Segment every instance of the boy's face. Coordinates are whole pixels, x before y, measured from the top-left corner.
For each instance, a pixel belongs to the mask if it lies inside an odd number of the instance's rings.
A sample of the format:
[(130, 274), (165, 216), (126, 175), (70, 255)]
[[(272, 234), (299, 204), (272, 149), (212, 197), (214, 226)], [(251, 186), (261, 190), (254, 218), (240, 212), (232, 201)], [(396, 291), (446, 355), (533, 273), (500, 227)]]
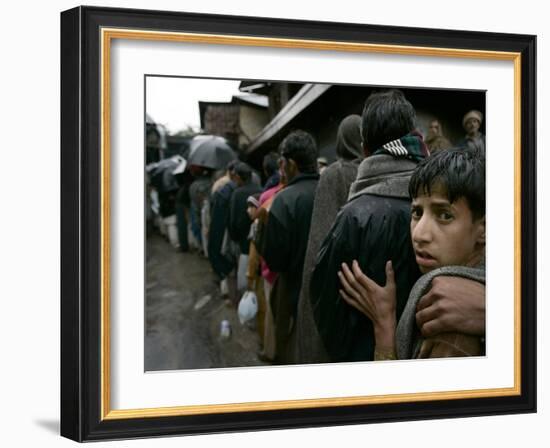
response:
[(445, 190), (439, 186), (434, 186), (429, 196), (420, 190), (421, 195), (412, 200), (411, 225), (411, 235), (417, 263), (422, 273), (426, 273), (436, 268), (451, 265), (474, 266), (480, 261), (484, 254), (485, 242), (485, 217), (481, 218), (474, 221), (470, 207), (464, 197), (458, 199), (450, 203)]

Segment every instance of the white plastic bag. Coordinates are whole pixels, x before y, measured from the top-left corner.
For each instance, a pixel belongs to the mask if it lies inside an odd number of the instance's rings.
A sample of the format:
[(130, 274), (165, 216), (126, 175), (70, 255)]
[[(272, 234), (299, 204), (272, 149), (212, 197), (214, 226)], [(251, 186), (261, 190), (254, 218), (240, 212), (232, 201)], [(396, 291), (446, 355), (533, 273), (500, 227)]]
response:
[(246, 291), (243, 295), (239, 303), (238, 308), (238, 314), (240, 323), (243, 324), (255, 318), (258, 311), (258, 307), (257, 298), (255, 293), (251, 291)]

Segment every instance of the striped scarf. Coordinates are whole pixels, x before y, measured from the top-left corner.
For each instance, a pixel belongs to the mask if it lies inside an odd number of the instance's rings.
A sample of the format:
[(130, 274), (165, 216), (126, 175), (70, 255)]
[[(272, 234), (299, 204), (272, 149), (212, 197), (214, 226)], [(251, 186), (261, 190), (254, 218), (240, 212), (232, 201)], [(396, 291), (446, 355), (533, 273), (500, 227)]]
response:
[(374, 151), (372, 155), (389, 154), (395, 157), (407, 158), (416, 162), (420, 161), (429, 155), (429, 151), (423, 140), (422, 135), (416, 131), (412, 131), (412, 132), (398, 139), (391, 141)]

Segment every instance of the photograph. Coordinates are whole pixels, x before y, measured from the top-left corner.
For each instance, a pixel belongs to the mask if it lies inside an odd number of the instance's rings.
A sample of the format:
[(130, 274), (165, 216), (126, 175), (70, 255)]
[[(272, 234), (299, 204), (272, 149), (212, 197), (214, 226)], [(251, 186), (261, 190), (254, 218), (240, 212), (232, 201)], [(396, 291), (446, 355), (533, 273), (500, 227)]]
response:
[[(144, 133), (146, 246), (144, 371), (480, 356), (485, 356), (485, 91), (385, 86), (325, 84), (318, 83), (146, 76)], [(439, 299), (456, 301), (457, 309), (435, 317)], [(446, 291), (447, 297), (433, 292)]]
[(6, 2), (2, 32), (2, 200), (2, 322), (2, 447), (68, 448), (91, 442), (96, 448), (271, 448), (355, 446), (445, 448), (539, 448), (550, 438), (549, 334), (544, 307), (550, 294), (550, 183), (549, 120), (550, 21), (543, 2), (485, 2), (466, 0), (453, 4), (430, 0), (361, 3), (351, 0), (324, 2), (221, 0), (90, 0), (84, 5), (72, 0)]
[(535, 143), (531, 131), (535, 125), (535, 36), (358, 24), (80, 7), (62, 13), (62, 286), (62, 434), (77, 441), (452, 418), (536, 411), (536, 308), (531, 299), (536, 292), (536, 246)]

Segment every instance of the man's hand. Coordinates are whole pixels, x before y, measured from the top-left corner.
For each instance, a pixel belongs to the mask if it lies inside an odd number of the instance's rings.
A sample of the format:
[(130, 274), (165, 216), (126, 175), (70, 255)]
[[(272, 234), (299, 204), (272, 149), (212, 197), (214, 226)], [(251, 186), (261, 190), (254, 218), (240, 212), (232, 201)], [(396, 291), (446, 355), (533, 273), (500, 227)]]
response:
[(424, 337), (432, 337), (441, 333), (456, 332), (479, 336), (485, 336), (485, 285), (476, 281), (470, 280), (461, 277), (439, 276), (433, 279), (430, 291), (422, 297), (417, 306), (416, 322)]

